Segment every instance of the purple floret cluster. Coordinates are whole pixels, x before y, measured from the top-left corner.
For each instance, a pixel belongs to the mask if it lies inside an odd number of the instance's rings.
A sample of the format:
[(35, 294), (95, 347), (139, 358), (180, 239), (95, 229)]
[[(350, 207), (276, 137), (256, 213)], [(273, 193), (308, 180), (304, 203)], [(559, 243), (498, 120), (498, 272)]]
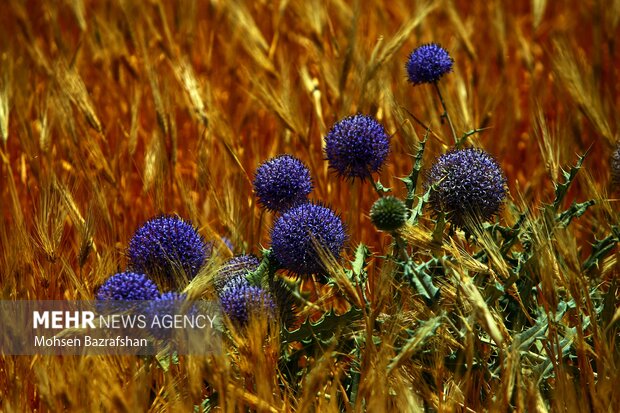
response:
[(210, 247), (191, 224), (178, 217), (162, 215), (148, 221), (136, 231), (129, 244), (128, 253), (130, 262), (128, 267), (134, 271), (152, 275), (159, 275), (169, 278), (173, 278), (178, 275), (183, 275), (188, 279), (193, 279), (210, 255)]
[(267, 209), (273, 211), (283, 211), (301, 203), (306, 202), (308, 196), (312, 190), (312, 182), (309, 169), (298, 159), (290, 155), (280, 155), (265, 162), (257, 168), (253, 184), (255, 192), (260, 203)]
[(484, 221), (492, 219), (499, 211), (506, 195), (506, 180), (500, 167), (493, 157), (481, 149), (471, 148), (453, 150), (439, 156), (427, 174), (426, 188), (434, 187), (430, 195), (430, 203), (435, 211), (446, 213), (449, 221), (457, 227), (465, 227), (470, 219)]
[(332, 210), (319, 204), (307, 203), (290, 210), (281, 216), (275, 223), (271, 232), (272, 248), (275, 257), (284, 267), (301, 276), (306, 276), (325, 273), (321, 258), (316, 248), (317, 244), (336, 257), (340, 255), (347, 238), (343, 222)]
[(325, 138), (325, 155), (331, 169), (337, 172), (340, 176), (351, 179), (358, 178), (362, 180), (371, 179), (371, 174), (379, 171), (386, 160), (389, 152), (389, 138), (383, 126), (372, 117), (365, 115), (356, 115), (347, 117), (335, 123)]
[(130, 301), (143, 300), (153, 300), (159, 297), (160, 294), (157, 285), (144, 274), (129, 272), (122, 272), (114, 275), (107, 279), (105, 283), (98, 289), (96, 296), (97, 300), (126, 300)]
[(226, 284), (219, 296), (222, 309), (225, 314), (229, 317), (231, 321), (239, 326), (246, 326), (253, 314), (267, 314), (268, 318), (276, 315), (276, 305), (270, 293), (262, 288), (258, 286), (251, 285), (245, 278), (238, 276)]
[(221, 292), (230, 281), (237, 279), (240, 277), (245, 278), (250, 273), (254, 271), (259, 267), (260, 263), (259, 259), (255, 256), (250, 254), (241, 254), (243, 255), (238, 255), (231, 258), (226, 261), (218, 272), (214, 279), (214, 286), (216, 291)]
[(454, 62), (446, 50), (436, 43), (431, 43), (422, 45), (417, 48), (410, 54), (406, 65), (406, 69), (408, 77), (408, 81), (416, 85), (424, 83), (435, 83), (445, 74), (451, 72)]

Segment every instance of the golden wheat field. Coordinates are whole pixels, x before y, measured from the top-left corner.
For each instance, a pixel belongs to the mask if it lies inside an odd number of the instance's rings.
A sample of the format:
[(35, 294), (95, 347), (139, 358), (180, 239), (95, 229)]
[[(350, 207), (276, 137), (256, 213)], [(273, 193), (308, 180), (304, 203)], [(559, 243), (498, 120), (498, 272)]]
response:
[[(283, 269), (269, 271), (294, 298), (286, 322), (263, 311), (241, 327), (226, 319), (222, 328), (222, 351), (207, 355), (179, 355), (173, 358), (117, 355), (91, 356), (3, 355), (0, 359), (0, 410), (7, 412), (504, 412), (620, 412), (620, 285), (618, 193), (610, 160), (620, 137), (620, 1), (316, 0), (112, 0), (4, 1), (0, 20), (0, 300), (91, 300), (108, 277), (126, 269), (131, 236), (145, 221), (160, 214), (177, 215), (192, 223), (212, 247), (211, 256), (196, 277), (179, 288), (192, 299), (218, 301), (213, 283), (223, 263), (235, 254), (252, 253), (267, 263), (276, 213), (263, 209), (252, 187), (257, 166), (277, 154), (292, 154), (308, 165), (314, 186), (310, 198), (334, 209), (346, 227), (347, 241), (339, 257), (314, 245), (328, 276), (298, 277)], [(425, 179), (434, 160), (454, 146), (452, 127), (465, 146), (480, 147), (493, 156), (505, 174), (506, 198), (497, 216), (465, 232), (431, 210)], [(337, 121), (354, 114), (369, 114), (383, 125), (391, 143), (386, 163), (370, 180), (343, 179), (327, 164), (324, 138)], [(409, 83), (406, 65), (410, 52), (426, 43), (439, 43), (453, 57), (454, 67), (434, 85)], [(396, 231), (378, 231), (370, 220), (371, 205), (384, 193), (378, 182), (407, 203), (409, 220)]]

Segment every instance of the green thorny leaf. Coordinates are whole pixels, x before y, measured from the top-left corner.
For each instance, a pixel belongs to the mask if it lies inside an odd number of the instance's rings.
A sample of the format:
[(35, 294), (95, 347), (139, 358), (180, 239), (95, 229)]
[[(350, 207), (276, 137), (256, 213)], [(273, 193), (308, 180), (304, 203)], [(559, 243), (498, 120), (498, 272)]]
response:
[[(516, 223), (511, 227), (506, 227), (502, 226), (497, 223), (491, 224), (485, 223), (484, 228), (494, 235), (499, 233), (503, 239), (500, 249), (502, 256), (505, 256), (514, 244), (515, 245), (519, 240), (519, 236), (522, 230), (522, 226), (527, 215), (526, 213), (520, 213)], [(483, 257), (486, 253), (484, 250), (480, 253)], [(493, 238), (497, 240), (497, 236)]]
[[(527, 351), (534, 342), (538, 339), (544, 338), (547, 330), (549, 326), (549, 322), (547, 314), (539, 308), (538, 315), (535, 325), (520, 333), (515, 335), (515, 339), (514, 342), (518, 344), (520, 351)], [(555, 321), (559, 322), (566, 312), (568, 307), (565, 302), (560, 302), (558, 309), (555, 315)]]
[(591, 254), (584, 263), (582, 267), (584, 271), (590, 271), (593, 267), (598, 266), (599, 260), (606, 256), (616, 245), (620, 240), (620, 227), (616, 226), (612, 226), (612, 234), (601, 240), (596, 240), (592, 247), (592, 252)]
[(398, 178), (405, 184), (407, 191), (407, 196), (405, 202), (407, 209), (410, 210), (413, 206), (417, 184), (418, 177), (420, 172), (422, 168), (422, 162), (423, 154), (425, 149), (425, 145), (427, 141), (428, 131), (423, 140), (419, 142), (418, 150), (415, 156), (414, 160), (414, 164), (411, 172), (408, 177), (402, 178)]
[(556, 214), (570, 187), (579, 170), (581, 169), (583, 162), (589, 151), (589, 148), (583, 155), (578, 156), (578, 160), (574, 167), (571, 167), (569, 172), (562, 171), (562, 174), (565, 180), (563, 183), (555, 183), (555, 198), (553, 204), (547, 207), (547, 211), (553, 215), (556, 222), (560, 228), (565, 228), (569, 225), (573, 218), (577, 218), (584, 214), (589, 207), (595, 204), (595, 200), (590, 200), (580, 203), (573, 202), (568, 209), (558, 214)]
[(409, 260), (403, 263), (402, 262), (403, 270), (403, 276), (416, 290), (425, 300), (428, 304), (432, 304), (439, 296), (440, 289), (435, 286), (432, 281), (432, 278), (428, 271), (429, 271), (431, 265), (440, 265), (438, 258), (434, 258), (419, 265), (415, 265), (413, 261)]
[(370, 252), (366, 245), (361, 242), (356, 249), (355, 258), (352, 262), (352, 271), (358, 278), (362, 278), (365, 274), (366, 262), (370, 255)]
[(426, 321), (422, 321), (417, 329), (410, 331), (410, 337), (402, 347), (397, 356), (392, 360), (387, 369), (388, 375), (396, 368), (397, 368), (404, 362), (409, 359), (420, 350), (421, 346), (425, 343), (428, 338), (435, 334), (436, 330), (443, 324), (444, 315), (441, 314)]
[(268, 288), (270, 279), (273, 279), (275, 272), (279, 269), (279, 265), (275, 259), (272, 256), (271, 250), (263, 250), (263, 257), (259, 266), (254, 272), (251, 272), (246, 275), (246, 278), (250, 284), (255, 286), (259, 286), (263, 288)]
[(322, 318), (315, 322), (311, 322), (309, 318), (297, 329), (290, 331), (284, 328), (282, 331), (282, 343), (288, 343), (297, 341), (300, 342), (315, 338), (325, 341), (334, 335), (346, 329), (350, 329), (354, 321), (361, 319), (363, 315), (363, 309), (352, 308), (343, 315), (338, 315), (332, 310), (324, 314)]
[(565, 180), (563, 183), (555, 183), (555, 197), (554, 201), (552, 205), (554, 210), (557, 211), (562, 201), (567, 193), (569, 188), (578, 172), (581, 168), (583, 162), (589, 151), (589, 149), (582, 155), (578, 155), (578, 160), (574, 167), (571, 167), (569, 172), (562, 170), (562, 174)]
[[(531, 352), (530, 349), (537, 341), (542, 341), (546, 340), (546, 334), (549, 328), (550, 322), (548, 315), (543, 309), (539, 307), (537, 313), (536, 323), (527, 329), (514, 335), (513, 346), (516, 346), (523, 357), (537, 361), (541, 360), (538, 355), (538, 350)], [(574, 307), (574, 302), (568, 302), (560, 301), (557, 309), (553, 316), (552, 323), (559, 324), (569, 308)], [(535, 369), (540, 372), (548, 372), (548, 367), (551, 360), (545, 360), (540, 363), (537, 363)], [(494, 376), (499, 376), (500, 372), (501, 366), (497, 366), (493, 373)], [(569, 346), (562, 350), (564, 354), (568, 351)]]
[[(578, 335), (576, 326), (569, 328), (564, 326), (561, 332), (562, 338), (559, 342), (559, 347), (561, 350), (561, 354), (556, 354), (556, 359), (555, 361), (549, 358), (538, 365), (535, 370), (538, 376), (538, 383), (553, 376), (553, 367), (558, 364), (560, 359), (568, 356), (572, 353), (574, 356), (574, 338)], [(584, 316), (582, 322), (582, 330), (586, 330), (590, 326), (591, 320), (589, 316)], [(558, 318), (556, 314), (556, 323), (559, 323)], [(560, 353), (558, 351), (556, 347), (556, 353)], [(554, 343), (549, 345), (555, 345)]]
[(374, 185), (375, 190), (381, 197), (383, 194), (391, 192), (391, 188), (387, 187), (385, 187), (378, 179), (377, 181), (373, 181), (373, 187)]
[(365, 244), (360, 243), (356, 249), (355, 258), (352, 262), (351, 260), (352, 268), (349, 270), (345, 270), (349, 278), (354, 285), (358, 285), (359, 284), (364, 285), (367, 278), (367, 274), (365, 269), (367, 264), (367, 261), (371, 254), (369, 250)]
[(418, 198), (418, 202), (414, 209), (413, 209), (409, 218), (408, 223), (412, 225), (416, 225), (418, 221), (418, 217), (422, 215), (425, 204), (429, 202), (431, 191), (436, 189), (434, 184), (425, 192), (423, 196), (415, 196), (415, 198)]
[[(345, 272), (352, 285), (361, 287), (361, 291), (365, 302), (370, 303), (366, 296), (366, 291), (367, 273), (366, 269), (368, 258), (371, 257), (371, 253), (366, 244), (360, 243), (356, 249), (355, 257), (353, 261), (351, 261), (351, 269), (345, 269)], [(329, 284), (337, 284), (334, 280), (330, 280)]]
[(569, 208), (565, 211), (559, 214), (556, 218), (556, 220), (559, 224), (561, 228), (565, 228), (569, 225), (573, 218), (577, 218), (584, 214), (589, 207), (595, 204), (595, 200), (590, 200), (580, 203), (573, 202)]

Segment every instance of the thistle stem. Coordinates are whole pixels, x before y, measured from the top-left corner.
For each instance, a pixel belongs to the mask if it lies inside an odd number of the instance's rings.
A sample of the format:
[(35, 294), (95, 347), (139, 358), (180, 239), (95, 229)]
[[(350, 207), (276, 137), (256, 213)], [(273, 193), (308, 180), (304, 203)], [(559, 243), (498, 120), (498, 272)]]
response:
[(441, 116), (442, 118), (447, 120), (456, 146), (458, 147), (460, 142), (457, 136), (451, 119), (448, 112), (447, 107), (444, 100), (439, 88), (438, 83), (439, 82), (433, 82), (434, 86), (436, 91), (437, 91), (438, 96), (443, 109), (443, 113)]
[(379, 196), (379, 197), (383, 197), (385, 193), (387, 193), (391, 191), (391, 189), (385, 187), (381, 184), (379, 180), (375, 181), (370, 173), (368, 175), (368, 179), (372, 184), (373, 188)]

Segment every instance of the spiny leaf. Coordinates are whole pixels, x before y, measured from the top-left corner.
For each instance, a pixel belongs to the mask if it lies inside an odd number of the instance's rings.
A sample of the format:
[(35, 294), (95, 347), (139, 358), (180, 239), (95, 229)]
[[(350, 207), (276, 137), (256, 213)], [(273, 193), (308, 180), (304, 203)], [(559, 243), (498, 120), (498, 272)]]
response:
[(407, 209), (412, 209), (415, 196), (415, 192), (416, 190), (418, 177), (422, 167), (422, 160), (427, 140), (428, 132), (425, 136), (424, 140), (420, 141), (418, 146), (418, 150), (415, 156), (414, 160), (414, 164), (411, 172), (408, 177), (403, 178), (399, 178), (405, 185), (408, 192), (405, 202)]
[(403, 276), (430, 305), (438, 296), (440, 290), (432, 283), (432, 278), (427, 271), (431, 265), (438, 265), (438, 259), (432, 259), (417, 266), (411, 261), (409, 261), (403, 264)]
[(599, 260), (606, 256), (616, 245), (620, 241), (620, 237), (618, 235), (620, 232), (620, 227), (612, 226), (612, 234), (605, 238), (601, 240), (597, 240), (594, 244), (592, 248), (592, 253), (584, 263), (582, 267), (584, 271), (588, 271), (594, 267), (598, 265)]
[(360, 243), (356, 249), (355, 258), (351, 263), (352, 265), (352, 274), (356, 276), (354, 281), (358, 280), (364, 282), (366, 277), (366, 273), (365, 268), (367, 264), (367, 261), (371, 254), (369, 250), (365, 244)]
[(263, 250), (262, 258), (261, 262), (258, 267), (255, 271), (248, 274), (246, 278), (251, 285), (260, 286), (264, 288), (268, 287), (269, 279), (272, 279), (275, 273), (279, 269), (279, 265), (277, 262), (272, 256), (271, 250)]
[(589, 149), (582, 155), (578, 155), (578, 160), (575, 166), (571, 167), (569, 173), (563, 170), (562, 174), (565, 180), (563, 183), (555, 183), (555, 198), (553, 203), (553, 207), (556, 211), (557, 209), (567, 193), (569, 188), (578, 172), (581, 168), (583, 162), (589, 151)]
[(338, 315), (332, 310), (324, 314), (323, 317), (313, 324), (308, 317), (298, 329), (290, 331), (285, 328), (282, 331), (282, 342), (287, 343), (298, 341), (299, 342), (317, 337), (323, 339), (327, 339), (331, 337), (337, 332), (348, 326), (349, 328), (354, 321), (361, 319), (363, 315), (362, 309), (351, 308), (348, 312), (342, 315)]
[(561, 228), (565, 228), (569, 225), (573, 218), (577, 218), (584, 214), (589, 207), (595, 204), (595, 200), (589, 200), (582, 203), (573, 202), (569, 208), (565, 211), (559, 214), (556, 219), (559, 224)]
[(375, 190), (379, 195), (380, 196), (384, 195), (383, 194), (391, 192), (391, 188), (387, 187), (385, 187), (378, 179), (377, 181), (373, 181), (373, 183)]
[(422, 197), (416, 197), (419, 199), (417, 205), (412, 211), (411, 216), (407, 222), (413, 225), (417, 224), (419, 216), (421, 216), (423, 211), (424, 205), (429, 202), (431, 191), (435, 189), (434, 185), (426, 191)]
[(387, 370), (388, 375), (396, 368), (397, 368), (405, 361), (417, 352), (430, 336), (434, 335), (436, 331), (443, 323), (444, 314), (442, 314), (421, 323), (421, 324), (413, 333), (404, 345), (399, 353), (390, 363)]

